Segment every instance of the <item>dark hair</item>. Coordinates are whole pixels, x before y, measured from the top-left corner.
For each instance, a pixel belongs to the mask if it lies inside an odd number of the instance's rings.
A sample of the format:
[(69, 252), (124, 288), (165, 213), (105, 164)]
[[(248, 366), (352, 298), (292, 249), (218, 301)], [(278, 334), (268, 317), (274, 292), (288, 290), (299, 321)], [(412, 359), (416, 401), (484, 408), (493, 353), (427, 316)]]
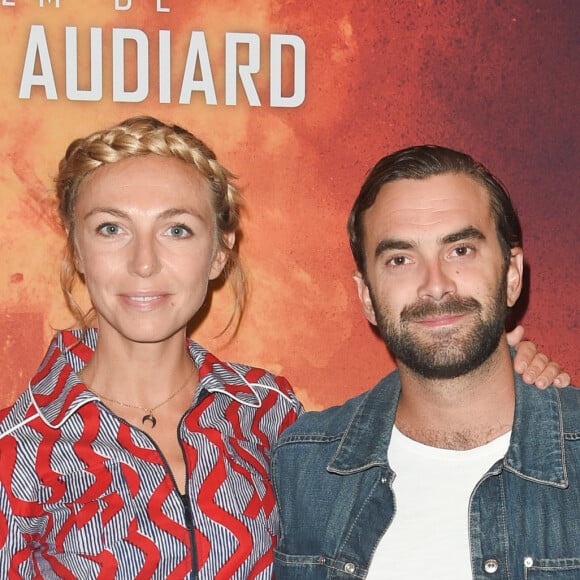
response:
[(490, 207), (505, 262), (509, 262), (511, 248), (522, 246), (521, 227), (514, 207), (507, 191), (500, 181), (480, 163), (467, 154), (437, 145), (419, 145), (397, 151), (381, 159), (370, 171), (351, 210), (348, 221), (348, 231), (351, 250), (360, 273), (365, 275), (366, 265), (364, 246), (363, 213), (374, 204), (383, 185), (402, 179), (424, 179), (434, 175), (449, 173), (460, 173), (471, 177), (486, 188), (490, 195)]

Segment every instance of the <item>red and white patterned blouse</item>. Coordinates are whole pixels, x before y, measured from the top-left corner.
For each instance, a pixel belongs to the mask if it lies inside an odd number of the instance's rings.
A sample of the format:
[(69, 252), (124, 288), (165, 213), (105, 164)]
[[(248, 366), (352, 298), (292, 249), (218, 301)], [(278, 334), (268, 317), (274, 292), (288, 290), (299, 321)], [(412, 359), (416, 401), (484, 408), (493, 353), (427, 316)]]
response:
[(187, 346), (201, 378), (191, 407), (180, 422), (179, 435), (187, 467), (187, 493), (181, 496), (162, 454), (148, 435), (111, 413), (82, 383), (77, 373), (93, 355), (98, 333), (91, 329), (82, 337), (76, 330), (57, 333), (37, 374), (14, 405), (0, 413), (0, 578), (89, 579), (167, 579), (198, 578), (202, 580), (270, 578), (279, 518), (269, 477), (270, 450), (281, 432), (294, 421), (303, 410), (287, 381), (260, 369), (221, 361), (191, 340)]

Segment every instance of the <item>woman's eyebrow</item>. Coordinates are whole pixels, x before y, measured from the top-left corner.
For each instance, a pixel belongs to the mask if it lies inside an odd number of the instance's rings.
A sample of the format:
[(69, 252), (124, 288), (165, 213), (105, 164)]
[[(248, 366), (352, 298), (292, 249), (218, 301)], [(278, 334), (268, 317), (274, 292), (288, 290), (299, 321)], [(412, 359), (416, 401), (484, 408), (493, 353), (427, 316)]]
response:
[[(202, 219), (204, 218), (200, 213), (192, 208), (182, 207), (177, 207), (175, 208), (170, 208), (161, 212), (161, 213), (157, 215), (157, 219), (166, 219), (175, 217), (181, 215), (189, 215)], [(109, 207), (94, 207), (83, 218), (85, 220), (96, 214), (102, 213), (111, 215), (112, 216), (120, 218), (130, 218), (130, 214), (117, 208)]]
[(96, 214), (103, 213), (111, 215), (116, 217), (123, 218), (127, 217), (126, 213), (118, 209), (109, 207), (95, 207), (88, 212), (83, 218), (85, 220)]

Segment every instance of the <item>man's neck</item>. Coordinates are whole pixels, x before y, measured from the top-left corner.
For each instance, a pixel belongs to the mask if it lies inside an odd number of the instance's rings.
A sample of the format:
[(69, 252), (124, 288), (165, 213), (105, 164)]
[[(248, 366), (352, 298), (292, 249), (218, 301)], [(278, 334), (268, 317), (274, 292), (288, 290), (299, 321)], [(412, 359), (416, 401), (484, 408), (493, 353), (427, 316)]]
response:
[(512, 425), (515, 406), (515, 391), (512, 364), (507, 343), (503, 337), (498, 348), (483, 365), (464, 375), (453, 379), (426, 379), (399, 363), (399, 368), (402, 388), (397, 410), (396, 425), (407, 436), (424, 444), (436, 447), (461, 450), (474, 448), (485, 444), (510, 430)]

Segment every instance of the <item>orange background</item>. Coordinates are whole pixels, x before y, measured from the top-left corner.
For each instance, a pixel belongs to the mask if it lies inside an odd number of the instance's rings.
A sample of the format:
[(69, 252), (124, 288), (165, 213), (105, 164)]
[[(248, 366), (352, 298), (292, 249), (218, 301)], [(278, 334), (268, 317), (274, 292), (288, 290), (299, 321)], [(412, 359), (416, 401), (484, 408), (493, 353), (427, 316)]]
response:
[[(528, 336), (578, 378), (578, 252), (577, 235), (579, 159), (578, 155), (580, 79), (577, 34), (580, 24), (578, 2), (546, 0), (501, 2), (320, 0), (314, 4), (258, 0), (160, 1), (171, 12), (157, 12), (155, 0), (134, 0), (129, 11), (115, 11), (114, 0), (52, 1), (0, 1), (0, 352), (0, 405), (9, 404), (24, 388), (41, 359), (53, 331), (72, 323), (59, 292), (58, 271), (63, 241), (54, 218), (52, 178), (70, 140), (142, 112), (184, 125), (212, 145), (223, 163), (239, 175), (247, 203), (241, 249), (251, 284), (251, 298), (240, 332), (230, 343), (215, 337), (230, 314), (230, 298), (226, 289), (213, 294), (211, 313), (193, 335), (219, 356), (263, 366), (288, 377), (308, 409), (340, 402), (370, 386), (394, 365), (361, 314), (351, 278), (353, 267), (345, 232), (347, 214), (368, 169), (384, 154), (410, 144), (433, 142), (471, 152), (506, 183), (520, 214), (531, 288), (523, 321)], [(111, 28), (137, 28), (146, 32), (150, 42), (150, 94), (142, 103), (114, 103), (111, 96)], [(306, 100), (298, 109), (269, 107), (269, 37), (271, 33), (300, 35), (306, 46)], [(237, 106), (224, 105), (224, 40), (226, 32), (250, 32), (260, 36), (262, 68), (254, 77), (263, 106), (250, 108), (239, 85)], [(104, 99), (99, 102), (70, 102), (65, 97), (65, 26), (78, 26), (81, 85), (88, 82), (89, 27), (103, 28)], [(205, 31), (219, 105), (207, 105), (199, 94), (188, 106), (177, 103), (191, 30)], [(31, 24), (45, 26), (59, 99), (48, 101), (43, 90), (34, 89), (30, 99), (17, 98)], [(159, 29), (172, 30), (172, 104), (158, 104), (157, 37)]]

